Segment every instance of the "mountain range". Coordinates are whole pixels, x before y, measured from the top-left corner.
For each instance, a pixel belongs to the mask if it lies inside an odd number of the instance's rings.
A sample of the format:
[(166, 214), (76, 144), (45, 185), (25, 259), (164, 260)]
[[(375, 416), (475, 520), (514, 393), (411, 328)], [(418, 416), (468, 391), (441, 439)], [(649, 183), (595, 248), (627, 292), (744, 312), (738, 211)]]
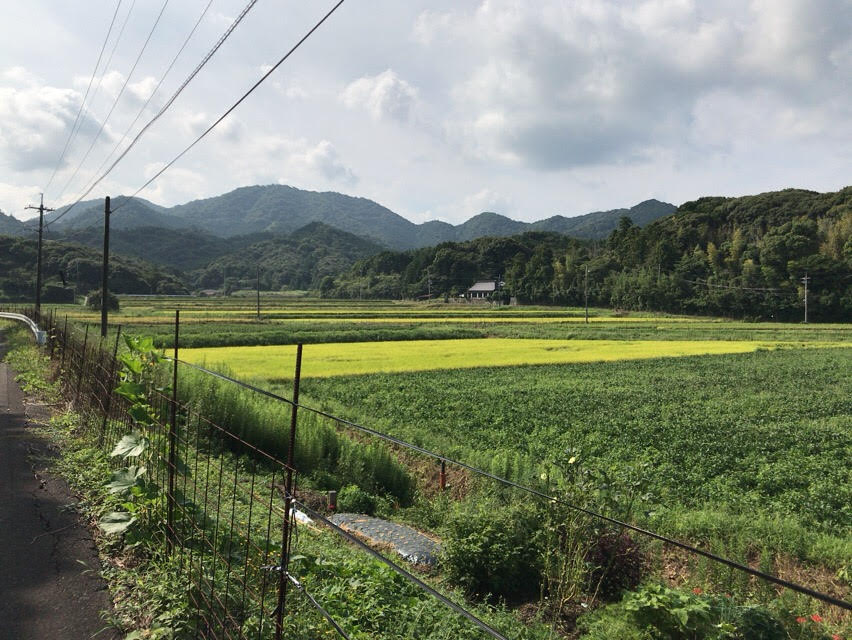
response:
[[(615, 229), (621, 217), (628, 216), (640, 227), (677, 210), (674, 205), (650, 199), (633, 207), (590, 213), (574, 217), (558, 215), (532, 223), (521, 222), (493, 212), (483, 212), (459, 225), (437, 221), (415, 224), (372, 200), (330, 192), (314, 192), (283, 185), (242, 187), (220, 196), (194, 201), (168, 208), (157, 205), (141, 198), (115, 197), (112, 201), (111, 229), (120, 230), (150, 228), (190, 230), (202, 234), (201, 241), (215, 243), (215, 239), (258, 234), (289, 234), (313, 222), (320, 222), (376, 243), (388, 249), (401, 250), (429, 246), (450, 241), (464, 241), (486, 236), (509, 236), (528, 231), (548, 231), (586, 239), (602, 239)], [(83, 201), (67, 213), (62, 208), (44, 217), (51, 232), (71, 236), (89, 227), (100, 228), (103, 223), (103, 200)], [(22, 234), (26, 227), (36, 225), (32, 220), (22, 224), (4, 215), (0, 220), (0, 233)]]

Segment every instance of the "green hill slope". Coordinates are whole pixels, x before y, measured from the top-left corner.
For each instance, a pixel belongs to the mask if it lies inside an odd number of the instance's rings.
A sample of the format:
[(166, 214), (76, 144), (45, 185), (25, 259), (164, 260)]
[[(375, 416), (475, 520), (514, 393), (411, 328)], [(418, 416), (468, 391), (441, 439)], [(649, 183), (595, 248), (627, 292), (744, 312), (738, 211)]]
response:
[[(81, 295), (101, 286), (102, 256), (99, 251), (76, 244), (46, 240), (43, 246), (43, 276), (45, 288), (62, 285), (63, 275), (68, 286)], [(33, 301), (34, 297), (36, 275), (37, 239), (0, 236), (0, 297), (9, 300)], [(163, 294), (185, 293), (186, 289), (177, 274), (143, 261), (111, 256), (110, 275), (110, 290), (117, 293), (136, 294), (158, 293)]]

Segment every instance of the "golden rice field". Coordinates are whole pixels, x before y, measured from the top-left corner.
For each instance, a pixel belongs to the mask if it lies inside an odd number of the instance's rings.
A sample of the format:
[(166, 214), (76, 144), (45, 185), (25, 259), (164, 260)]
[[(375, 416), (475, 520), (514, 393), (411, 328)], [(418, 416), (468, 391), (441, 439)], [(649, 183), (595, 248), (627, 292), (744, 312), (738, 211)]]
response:
[[(484, 339), (431, 340), (311, 344), (304, 347), (302, 373), (306, 377), (331, 377), (344, 375), (527, 365), (581, 363), (719, 354), (734, 354), (777, 349), (849, 346), (843, 343), (811, 342), (728, 341), (722, 340), (670, 341), (567, 340), (490, 338)], [(274, 346), (226, 347), (187, 349), (180, 351), (181, 360), (214, 367), (224, 365), (238, 378), (280, 379), (292, 377), (296, 347), (292, 345)]]

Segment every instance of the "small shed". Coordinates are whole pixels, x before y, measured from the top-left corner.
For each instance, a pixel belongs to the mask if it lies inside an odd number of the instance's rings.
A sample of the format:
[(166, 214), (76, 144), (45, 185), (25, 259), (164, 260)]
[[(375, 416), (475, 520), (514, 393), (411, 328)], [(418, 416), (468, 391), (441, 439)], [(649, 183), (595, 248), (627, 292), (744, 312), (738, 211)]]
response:
[(479, 280), (474, 283), (474, 285), (467, 289), (467, 298), (471, 300), (484, 300), (490, 298), (498, 290), (500, 282), (494, 280)]

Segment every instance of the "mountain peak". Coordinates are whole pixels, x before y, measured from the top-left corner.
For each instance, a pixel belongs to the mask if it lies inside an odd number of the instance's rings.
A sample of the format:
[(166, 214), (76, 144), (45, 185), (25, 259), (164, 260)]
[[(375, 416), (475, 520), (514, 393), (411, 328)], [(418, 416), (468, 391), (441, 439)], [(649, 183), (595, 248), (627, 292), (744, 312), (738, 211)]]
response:
[[(113, 224), (117, 228), (160, 227), (172, 229), (198, 229), (221, 238), (267, 233), (290, 234), (310, 223), (319, 222), (393, 249), (408, 249), (432, 245), (447, 241), (463, 241), (485, 236), (507, 236), (530, 231), (550, 231), (585, 238), (599, 238), (607, 236), (622, 215), (628, 215), (640, 226), (675, 210), (675, 206), (649, 199), (631, 208), (588, 214), (574, 218), (556, 216), (533, 223), (521, 222), (491, 211), (484, 211), (457, 226), (435, 221), (415, 224), (372, 200), (331, 191), (322, 192), (305, 190), (281, 184), (241, 186), (220, 196), (196, 200), (168, 208), (159, 206), (141, 198), (116, 197), (113, 201), (122, 207)], [(103, 225), (103, 205), (101, 199), (81, 203), (57, 224), (59, 230), (82, 229)]]

